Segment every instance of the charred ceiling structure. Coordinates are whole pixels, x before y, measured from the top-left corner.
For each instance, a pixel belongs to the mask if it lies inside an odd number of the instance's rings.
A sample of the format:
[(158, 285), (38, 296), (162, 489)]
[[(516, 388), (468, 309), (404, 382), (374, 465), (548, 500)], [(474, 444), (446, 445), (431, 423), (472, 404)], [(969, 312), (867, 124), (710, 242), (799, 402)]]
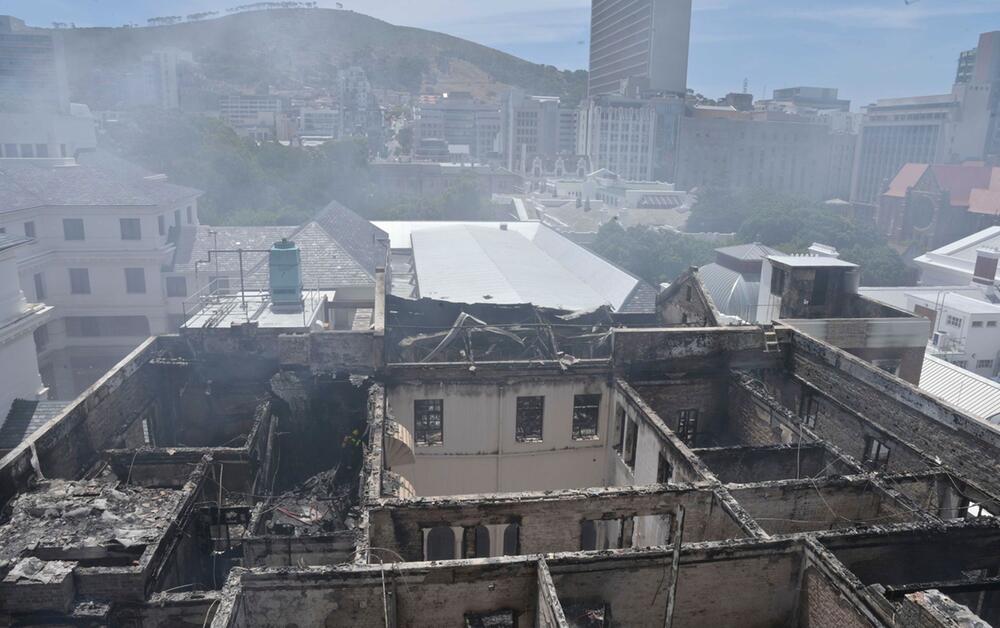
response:
[(47, 425), (0, 461), (0, 620), (13, 625), (154, 626), (605, 626), (949, 626), (1000, 623), (1000, 479), (1000, 433), (931, 397), (897, 377), (792, 326), (626, 327), (606, 310), (573, 313), (522, 306), (388, 299), (377, 296), (371, 329), (349, 331), (272, 327), (259, 324), (190, 328), (146, 342)]

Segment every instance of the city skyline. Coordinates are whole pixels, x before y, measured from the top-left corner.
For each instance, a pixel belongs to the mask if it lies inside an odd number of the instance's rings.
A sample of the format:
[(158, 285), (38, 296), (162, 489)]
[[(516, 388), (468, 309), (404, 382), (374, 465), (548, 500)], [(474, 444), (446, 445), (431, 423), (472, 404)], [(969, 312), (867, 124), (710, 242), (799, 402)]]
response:
[[(950, 88), (959, 52), (974, 47), (978, 33), (1000, 27), (1000, 6), (987, 0), (957, 0), (946, 4), (937, 0), (864, 2), (822, 0), (804, 9), (784, 0), (694, 0), (688, 87), (713, 98), (742, 89), (744, 78), (755, 98), (767, 97), (774, 88), (802, 84), (838, 87), (855, 110), (879, 98), (947, 92)], [(590, 5), (589, 0), (551, 0), (542, 6), (522, 0), (513, 0), (500, 7), (443, 0), (423, 1), (420, 12), (410, 15), (399, 0), (374, 0), (365, 3), (363, 13), (395, 24), (435, 30), (487, 45), (538, 63), (544, 63), (564, 69), (587, 69)], [(37, 27), (56, 21), (86, 26), (112, 26), (128, 23), (144, 24), (149, 17), (217, 10), (223, 15), (232, 2), (205, 0), (123, 2), (116, 0), (101, 3), (35, 2), (12, 0), (3, 9)], [(321, 0), (318, 5), (333, 8), (337, 3), (332, 0)]]

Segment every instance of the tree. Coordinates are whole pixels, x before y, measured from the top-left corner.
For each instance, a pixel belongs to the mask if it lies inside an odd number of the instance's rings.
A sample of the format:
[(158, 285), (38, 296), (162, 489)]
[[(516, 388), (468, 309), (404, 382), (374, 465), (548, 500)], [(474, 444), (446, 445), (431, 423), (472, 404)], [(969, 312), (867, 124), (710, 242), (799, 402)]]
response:
[(832, 245), (839, 250), (843, 259), (859, 264), (862, 270), (862, 284), (867, 285), (914, 285), (917, 273), (891, 248), (870, 222), (859, 222), (826, 205), (812, 203), (765, 191), (759, 191), (736, 195), (722, 190), (706, 190), (693, 208), (687, 225), (688, 231), (710, 231), (735, 232), (737, 242), (760, 242), (790, 253), (802, 253), (814, 242)]
[(399, 144), (401, 153), (408, 155), (412, 153), (414, 135), (412, 127), (409, 126), (405, 126), (398, 131), (396, 135), (396, 139)]
[(654, 285), (671, 281), (691, 266), (698, 266), (708, 263), (715, 258), (714, 245), (688, 235), (646, 226), (635, 226), (625, 229), (615, 220), (601, 226), (595, 240), (590, 246), (594, 252)]

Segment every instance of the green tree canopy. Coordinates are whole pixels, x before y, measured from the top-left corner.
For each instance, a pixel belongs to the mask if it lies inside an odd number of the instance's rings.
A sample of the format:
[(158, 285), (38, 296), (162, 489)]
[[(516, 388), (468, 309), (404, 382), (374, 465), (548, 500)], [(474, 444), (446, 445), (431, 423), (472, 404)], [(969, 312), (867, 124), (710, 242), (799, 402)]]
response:
[(699, 266), (710, 262), (715, 258), (714, 245), (687, 235), (645, 226), (635, 226), (625, 229), (615, 220), (601, 226), (595, 240), (590, 247), (594, 252), (654, 285), (671, 281), (691, 266)]

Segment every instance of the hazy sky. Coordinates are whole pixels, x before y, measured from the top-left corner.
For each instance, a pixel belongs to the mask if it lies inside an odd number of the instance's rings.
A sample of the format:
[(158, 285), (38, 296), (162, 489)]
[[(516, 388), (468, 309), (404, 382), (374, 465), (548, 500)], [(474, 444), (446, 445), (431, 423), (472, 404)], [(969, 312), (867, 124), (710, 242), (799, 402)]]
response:
[[(1000, 29), (1000, 0), (695, 0), (688, 85), (710, 97), (741, 90), (744, 77), (757, 98), (776, 87), (798, 85), (839, 86), (842, 96), (853, 100), (854, 108), (881, 97), (949, 92), (959, 52), (975, 46), (979, 32)], [(534, 61), (564, 68), (586, 68), (590, 0), (343, 0), (343, 6), (398, 24), (438, 30), (486, 44)], [(244, 4), (253, 0), (0, 0), (0, 12), (12, 14), (40, 27), (58, 21), (87, 25), (145, 24), (146, 18), (163, 15), (180, 15)], [(320, 0), (319, 5), (333, 7), (335, 0)]]

